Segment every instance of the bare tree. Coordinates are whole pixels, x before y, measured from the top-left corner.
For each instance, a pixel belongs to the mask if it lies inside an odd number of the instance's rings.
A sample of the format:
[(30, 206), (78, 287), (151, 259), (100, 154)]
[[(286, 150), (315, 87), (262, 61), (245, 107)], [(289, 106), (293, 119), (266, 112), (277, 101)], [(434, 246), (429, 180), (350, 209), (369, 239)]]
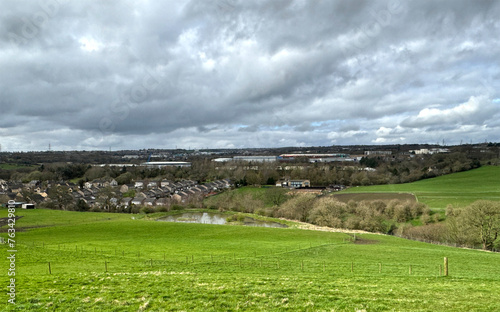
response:
[(492, 250), (500, 232), (500, 203), (484, 200), (480, 200), (473, 203), (464, 209), (460, 215), (460, 221), (470, 228), (473, 232), (470, 234), (478, 237), (484, 250)]

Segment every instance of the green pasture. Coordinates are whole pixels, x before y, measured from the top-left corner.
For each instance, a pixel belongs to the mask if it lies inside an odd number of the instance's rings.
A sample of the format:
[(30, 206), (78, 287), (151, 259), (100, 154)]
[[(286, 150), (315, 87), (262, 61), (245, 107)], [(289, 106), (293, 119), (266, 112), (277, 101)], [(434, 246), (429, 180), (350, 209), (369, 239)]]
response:
[[(18, 210), (16, 214), (25, 216), (17, 221), (16, 287), (17, 293), (16, 306), (8, 305), (5, 290), (0, 305), (1, 311), (494, 311), (499, 309), (500, 277), (500, 254), (426, 244), (383, 235), (336, 233), (305, 230), (294, 228), (264, 228), (223, 225), (185, 224), (154, 221), (138, 215), (69, 212), (45, 210)], [(4, 256), (0, 268), (0, 284), (8, 286), (8, 261)], [(449, 258), (449, 277), (442, 276), (443, 257)], [(2, 253), (7, 256), (7, 245), (3, 244)], [(5, 217), (8, 213), (2, 208), (0, 217)]]
[(401, 184), (381, 185), (349, 188), (348, 190), (342, 191), (342, 193), (411, 193), (415, 195), (418, 201), (422, 202), (435, 209), (443, 209), (450, 204), (456, 207), (464, 207), (475, 201), (480, 199), (489, 200), (500, 200), (500, 167), (494, 166), (485, 166), (480, 168), (464, 172), (457, 173), (419, 181), (411, 183)]

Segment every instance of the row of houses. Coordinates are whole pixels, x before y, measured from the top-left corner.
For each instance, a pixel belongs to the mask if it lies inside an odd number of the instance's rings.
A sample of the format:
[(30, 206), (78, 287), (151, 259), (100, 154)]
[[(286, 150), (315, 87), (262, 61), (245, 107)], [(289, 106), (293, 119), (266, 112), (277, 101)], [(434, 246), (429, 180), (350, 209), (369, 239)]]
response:
[[(166, 206), (172, 203), (181, 203), (185, 202), (191, 198), (197, 198), (209, 195), (224, 189), (231, 187), (231, 181), (227, 179), (201, 184), (191, 180), (175, 181), (135, 181), (134, 183), (123, 185), (118, 185), (114, 179), (109, 180), (95, 179), (97, 180), (85, 182), (82, 187), (68, 182), (54, 182), (42, 183), (35, 181), (26, 184), (9, 182), (0, 179), (0, 194), (8, 195), (9, 200), (13, 200), (17, 202), (41, 203), (52, 200), (49, 195), (53, 187), (61, 187), (71, 197), (65, 196), (68, 202), (78, 203), (80, 200), (91, 207), (101, 207), (118, 206), (123, 205), (128, 208), (130, 205), (147, 206)], [(135, 194), (133, 198), (126, 196), (130, 194)]]
[(174, 182), (165, 180), (159, 181), (139, 181), (129, 184), (108, 188), (116, 191), (108, 192), (103, 195), (103, 188), (107, 188), (104, 183), (100, 190), (99, 181), (94, 181), (85, 184), (83, 190), (77, 190), (74, 196), (75, 200), (82, 199), (85, 203), (91, 207), (99, 206), (104, 209), (108, 206), (119, 206), (123, 208), (127, 208), (131, 206), (168, 206), (174, 203), (184, 203), (193, 198), (201, 198), (231, 187), (231, 181), (227, 179), (201, 184), (191, 180), (186, 180)]

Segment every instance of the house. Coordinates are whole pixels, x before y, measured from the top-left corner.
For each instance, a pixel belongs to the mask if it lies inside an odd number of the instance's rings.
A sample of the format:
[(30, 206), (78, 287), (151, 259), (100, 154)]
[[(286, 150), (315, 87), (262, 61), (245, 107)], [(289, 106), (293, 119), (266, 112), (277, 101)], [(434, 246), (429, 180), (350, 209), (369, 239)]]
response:
[(202, 189), (200, 188), (198, 187), (200, 186), (194, 186), (196, 187), (192, 187), (191, 190), (197, 193), (203, 193)]
[(114, 179), (111, 179), (113, 180), (109, 183), (110, 185), (110, 186), (114, 187), (118, 186), (118, 182)]
[(87, 182), (84, 183), (84, 188), (87, 189), (91, 189), (93, 185), (92, 183), (87, 181)]
[(199, 188), (202, 192), (206, 193), (210, 192), (210, 191), (209, 187), (208, 187), (204, 185), (200, 185), (196, 187)]
[(162, 180), (160, 183), (160, 187), (163, 188), (170, 185), (171, 183), (170, 181), (166, 180)]
[(170, 206), (170, 200), (167, 198), (161, 198), (156, 201), (156, 206)]
[(147, 186), (149, 188), (154, 188), (158, 187), (158, 183), (155, 181), (150, 181)]
[(289, 186), (293, 188), (306, 187), (310, 187), (310, 181), (308, 180), (290, 180), (289, 182)]
[(130, 206), (131, 204), (132, 199), (133, 198), (127, 197), (124, 198), (120, 200), (120, 205), (126, 208)]
[(9, 187), (12, 193), (20, 193), (22, 191), (23, 187), (23, 185), (19, 183), (20, 184), (16, 183), (11, 183), (13, 184), (9, 184)]
[(292, 180), (286, 179), (278, 182), (276, 184), (277, 187), (281, 186), (281, 187), (300, 188), (306, 187), (310, 187), (310, 181), (308, 180)]
[(131, 204), (138, 206), (142, 206), (144, 203), (146, 199), (145, 197), (136, 197), (132, 199)]
[(144, 205), (147, 206), (155, 206), (156, 204), (157, 199), (155, 198), (146, 198), (144, 201)]
[(32, 196), (31, 194), (31, 199), (36, 203), (40, 203), (44, 201), (45, 199), (42, 195), (38, 194), (33, 194)]
[(162, 190), (163, 188), (164, 192), (169, 193), (173, 193), (175, 191), (172, 187), (168, 186), (162, 186)]
[(134, 188), (143, 188), (144, 186), (144, 181), (136, 181), (134, 184)]
[(27, 186), (31, 189), (33, 189), (38, 186), (40, 185), (40, 181), (38, 180), (33, 180), (29, 182)]
[(91, 206), (91, 207), (95, 205), (96, 204), (96, 200), (94, 196), (85, 196), (87, 197), (83, 197), (83, 199), (87, 205)]
[(92, 185), (96, 188), (104, 187), (105, 185), (105, 181), (98, 179), (93, 181), (92, 180)]

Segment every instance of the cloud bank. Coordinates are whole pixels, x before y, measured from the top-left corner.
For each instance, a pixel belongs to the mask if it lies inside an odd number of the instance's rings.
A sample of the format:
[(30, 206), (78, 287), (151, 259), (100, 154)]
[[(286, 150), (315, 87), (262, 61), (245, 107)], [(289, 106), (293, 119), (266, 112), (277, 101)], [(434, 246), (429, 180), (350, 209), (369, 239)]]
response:
[(49, 142), (54, 149), (68, 150), (83, 149), (194, 148), (270, 147), (344, 144), (435, 143), (444, 140), (448, 143), (500, 141), (500, 75), (498, 59), (500, 52), (500, 3), (493, 1), (248, 1), (226, 0), (198, 1), (124, 1), (118, 2), (49, 0), (38, 3), (8, 0), (0, 2), (0, 142), (3, 150), (46, 150)]

